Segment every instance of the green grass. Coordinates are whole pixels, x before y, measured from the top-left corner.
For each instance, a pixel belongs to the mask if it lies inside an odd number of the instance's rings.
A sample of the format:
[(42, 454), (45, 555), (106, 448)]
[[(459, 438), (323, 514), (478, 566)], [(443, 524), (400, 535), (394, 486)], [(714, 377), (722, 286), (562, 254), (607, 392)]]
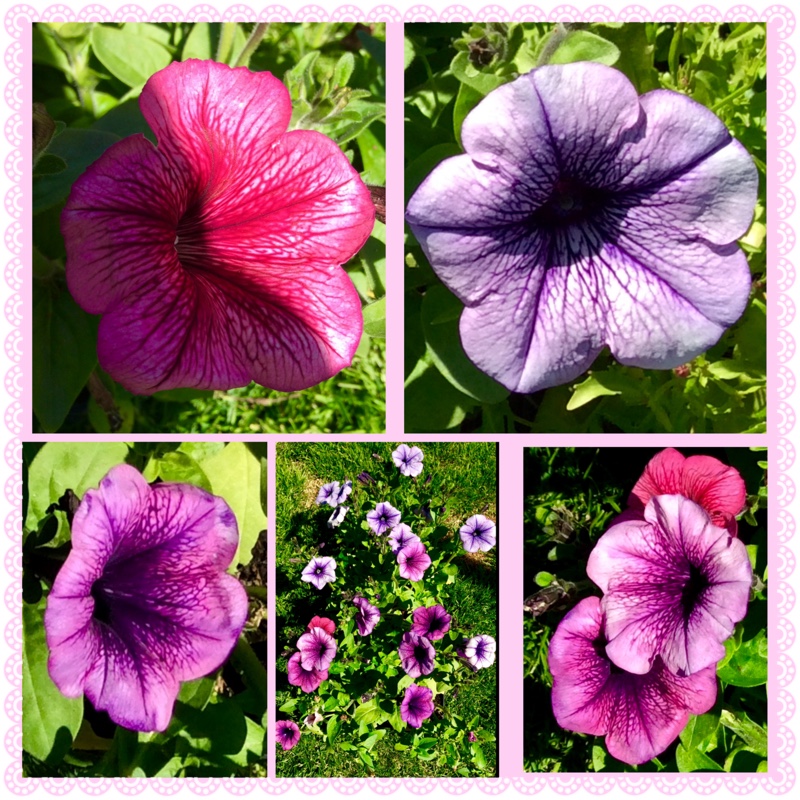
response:
[[(353, 505), (358, 505), (360, 486), (354, 478), (365, 469), (377, 478), (383, 468), (372, 456), (376, 453), (384, 464), (391, 464), (391, 453), (398, 445), (389, 443), (350, 442), (346, 443), (278, 443), (276, 483), (277, 548), (276, 553), (277, 707), (299, 692), (287, 683), (286, 664), (296, 640), (313, 615), (335, 616), (326, 606), (325, 595), (298, 579), (310, 553), (332, 554), (338, 543), (325, 526), (325, 515), (314, 502), (319, 487), (330, 480), (354, 480)], [(418, 443), (425, 455), (421, 482), (431, 475), (430, 491), (446, 509), (438, 519), (455, 537), (461, 524), (470, 515), (481, 512), (496, 520), (496, 445), (492, 443)], [(412, 777), (455, 776), (454, 770), (436, 760), (422, 761), (394, 749), (396, 744), (410, 741), (409, 730), (397, 733), (386, 723), (387, 735), (370, 751), (375, 766), (369, 768), (352, 752), (328, 746), (322, 737), (304, 728), (302, 719), (295, 719), (304, 735), (292, 751), (277, 750), (277, 775), (313, 777), (350, 776), (405, 776)], [(448, 610), (464, 635), (487, 633), (497, 638), (497, 549), (481, 554), (459, 554), (453, 562), (459, 567), (458, 579), (449, 588)], [(463, 727), (478, 716), (476, 726), (497, 733), (497, 664), (468, 676), (444, 696), (445, 711), (460, 717)], [(497, 742), (481, 743), (488, 767), (496, 772)], [(347, 586), (332, 584), (335, 592), (347, 591)], [(424, 724), (420, 734), (426, 736)]]

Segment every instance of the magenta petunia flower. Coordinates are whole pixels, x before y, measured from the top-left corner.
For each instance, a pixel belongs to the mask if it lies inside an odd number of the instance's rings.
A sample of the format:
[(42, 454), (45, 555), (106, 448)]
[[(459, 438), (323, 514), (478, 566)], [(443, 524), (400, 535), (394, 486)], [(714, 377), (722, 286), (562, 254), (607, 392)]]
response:
[(392, 552), (396, 554), (407, 545), (412, 543), (421, 541), (419, 537), (414, 534), (409, 526), (404, 523), (400, 523), (393, 529), (388, 538)]
[(412, 477), (418, 476), (423, 470), (423, 466), (422, 462), (424, 457), (423, 451), (416, 446), (410, 447), (402, 443), (396, 450), (392, 452), (392, 458), (395, 465), (403, 476)]
[(232, 511), (223, 500), (191, 485), (164, 482), (151, 487), (138, 471), (126, 464), (112, 468), (95, 489), (86, 492), (72, 522), (72, 550), (58, 573), (48, 599), (44, 622), (49, 653), (48, 670), (58, 689), (69, 698), (85, 694), (97, 709), (105, 711), (121, 726), (140, 731), (163, 731), (168, 726), (181, 681), (195, 680), (217, 669), (229, 656), (247, 619), (248, 598), (241, 584), (226, 571), (238, 548), (238, 527)]
[(381, 535), (393, 528), (400, 522), (401, 516), (400, 512), (387, 502), (382, 502), (377, 504), (375, 509), (368, 512), (366, 516), (368, 524), (375, 534)]
[(687, 458), (673, 448), (667, 448), (652, 458), (634, 487), (628, 501), (629, 508), (624, 514), (625, 518), (643, 518), (645, 507), (652, 497), (659, 495), (680, 494), (699, 504), (707, 511), (716, 526), (726, 528), (733, 537), (737, 535), (736, 515), (744, 509), (746, 500), (746, 489), (744, 481), (736, 469), (724, 464), (714, 457), (705, 455), (694, 455)]
[(315, 692), (324, 681), (328, 679), (328, 670), (319, 670), (315, 668), (304, 668), (301, 662), (302, 655), (299, 651), (291, 656), (287, 665), (287, 672), (288, 680), (291, 685), (299, 686), (303, 692), (310, 693)]
[(299, 741), (301, 737), (301, 733), (297, 724), (290, 720), (278, 720), (275, 725), (275, 730), (276, 740), (281, 746), (284, 751), (291, 750)]
[(488, 667), (494, 663), (496, 654), (496, 642), (494, 638), (488, 635), (479, 635), (468, 640), (463, 649), (464, 656), (471, 666), (476, 670)]
[(336, 581), (336, 576), (335, 572), (336, 566), (335, 558), (330, 557), (314, 557), (302, 571), (301, 576), (301, 581), (312, 583), (318, 590), (322, 590), (327, 583)]
[(425, 572), (430, 566), (432, 562), (427, 553), (425, 546), (419, 541), (415, 541), (407, 545), (397, 552), (397, 560), (400, 576), (413, 582), (420, 581), (423, 577)]
[(686, 725), (690, 714), (703, 714), (714, 706), (717, 692), (716, 671), (713, 665), (687, 677), (678, 677), (667, 669), (660, 658), (656, 659), (651, 670), (644, 674), (632, 674), (617, 667), (605, 654), (600, 598), (590, 597), (581, 601), (565, 616), (551, 639), (548, 660), (553, 679), (552, 704), (556, 722), (565, 729), (582, 733), (606, 736), (606, 747), (612, 756), (629, 764), (641, 764), (657, 756), (670, 745)]
[(283, 391), (303, 389), (328, 378), (350, 364), (361, 337), (363, 321), (359, 296), (342, 266), (362, 247), (374, 225), (374, 209), (370, 194), (335, 142), (314, 131), (287, 131), (292, 111), (289, 91), (272, 74), (192, 59), (171, 64), (150, 77), (140, 95), (140, 108), (158, 141), (158, 148), (138, 133), (114, 144), (76, 180), (60, 221), (67, 251), (66, 276), (71, 295), (86, 312), (101, 315), (98, 344), (99, 365), (128, 390), (141, 395), (174, 388), (227, 389), (255, 382)]
[(418, 607), (413, 612), (413, 622), (411, 632), (433, 641), (442, 639), (449, 630), (452, 617), (440, 604), (429, 607)]
[(368, 602), (366, 598), (356, 595), (353, 599), (353, 603), (357, 608), (355, 620), (358, 631), (361, 636), (366, 636), (372, 633), (381, 616), (380, 610)]
[(337, 646), (335, 640), (327, 631), (320, 627), (314, 627), (299, 637), (297, 644), (298, 649), (301, 655), (301, 666), (305, 669), (314, 669), (320, 672), (326, 671), (332, 662), (337, 651)]
[(603, 604), (608, 657), (621, 668), (639, 674), (649, 673), (659, 655), (667, 668), (677, 675), (692, 675), (719, 661), (725, 654), (724, 642), (746, 613), (752, 579), (752, 568), (744, 543), (713, 523), (708, 514), (696, 503), (677, 494), (652, 497), (644, 511), (644, 520), (618, 521), (599, 539), (588, 560), (587, 574), (604, 591)]
[(433, 671), (435, 664), (435, 649), (427, 638), (409, 632), (404, 633), (398, 650), (402, 666), (405, 672), (412, 677), (416, 678), (422, 675), (428, 675)]
[(439, 163), (408, 202), (407, 221), (439, 278), (466, 305), (460, 319), (461, 344), (475, 365), (513, 392), (532, 392), (571, 381), (589, 368), (605, 345), (621, 363), (647, 368), (675, 368), (706, 350), (743, 314), (752, 282), (746, 258), (735, 242), (749, 229), (757, 196), (757, 169), (747, 152), (713, 113), (681, 93), (658, 89), (640, 97), (623, 72), (592, 62), (542, 66), (492, 91), (467, 115), (460, 132), (465, 153)]
[(314, 616), (309, 623), (306, 630), (309, 631), (316, 627), (322, 628), (325, 631), (331, 636), (335, 633), (336, 625), (334, 621), (328, 618)]
[(419, 728), (426, 719), (430, 718), (434, 711), (433, 694), (429, 688), (411, 684), (406, 690), (400, 706), (401, 719), (411, 727)]
[(496, 545), (496, 526), (494, 522), (483, 515), (479, 514), (469, 517), (459, 531), (464, 550), (470, 553), (480, 551), (487, 552)]

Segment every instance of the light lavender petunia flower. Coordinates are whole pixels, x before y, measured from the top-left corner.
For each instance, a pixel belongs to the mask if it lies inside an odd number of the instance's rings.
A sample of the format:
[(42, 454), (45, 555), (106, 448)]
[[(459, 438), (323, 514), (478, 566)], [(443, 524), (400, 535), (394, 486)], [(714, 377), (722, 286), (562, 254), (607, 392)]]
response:
[(301, 581), (312, 583), (319, 591), (328, 583), (336, 580), (336, 576), (335, 572), (336, 564), (335, 560), (331, 557), (314, 557), (303, 570), (301, 576)]
[(430, 566), (432, 562), (427, 553), (425, 546), (419, 540), (406, 545), (397, 554), (397, 561), (399, 569), (399, 573), (402, 578), (415, 582), (421, 580), (425, 572)]
[(401, 719), (410, 726), (416, 728), (421, 727), (422, 723), (434, 713), (433, 692), (427, 687), (412, 684), (406, 688), (405, 694), (400, 706)]
[(298, 649), (301, 655), (301, 665), (305, 670), (314, 669), (321, 671), (326, 671), (332, 662), (337, 651), (337, 646), (333, 637), (321, 627), (314, 627), (299, 637), (297, 644)]
[(608, 642), (607, 655), (616, 664), (627, 671), (642, 674), (649, 672), (657, 656), (661, 656), (667, 668), (678, 675), (690, 675), (715, 663), (725, 655), (724, 641), (732, 634), (735, 624), (745, 617), (752, 579), (752, 569), (745, 545), (725, 529), (714, 525), (708, 513), (696, 503), (680, 495), (663, 495), (651, 499), (646, 506), (643, 520), (622, 521), (612, 526), (598, 541), (588, 560), (587, 574), (605, 593), (602, 601)]
[(496, 642), (494, 638), (488, 635), (479, 635), (468, 640), (463, 650), (464, 656), (473, 668), (476, 670), (491, 666), (495, 662), (496, 646)]
[(140, 731), (163, 731), (168, 726), (181, 681), (193, 680), (214, 671), (227, 659), (244, 625), (248, 608), (247, 596), (239, 581), (225, 572), (236, 552), (239, 538), (236, 519), (225, 501), (191, 485), (164, 482), (151, 487), (135, 468), (121, 464), (111, 469), (97, 488), (86, 492), (72, 522), (72, 550), (58, 573), (48, 599), (44, 620), (49, 657), (48, 668), (52, 680), (64, 695), (75, 698), (85, 694), (97, 709), (105, 711), (121, 726)]
[(411, 628), (411, 632), (424, 637), (432, 641), (442, 639), (449, 630), (452, 617), (441, 605), (435, 605), (430, 607), (419, 607), (414, 610), (413, 615), (413, 623)]
[(459, 532), (463, 545), (465, 551), (470, 552), (484, 551), (485, 552), (493, 548), (496, 543), (496, 526), (494, 522), (483, 515), (479, 514), (469, 518), (461, 528)]
[(337, 503), (335, 498), (338, 498), (340, 485), (338, 481), (334, 481), (323, 485), (320, 489), (316, 497), (316, 505), (327, 504), (332, 507), (336, 507)]
[(294, 722), (290, 720), (278, 720), (275, 725), (275, 732), (276, 740), (281, 746), (284, 751), (290, 750), (299, 742), (301, 735), (298, 725)]
[(478, 367), (512, 391), (528, 393), (571, 381), (587, 369), (606, 345), (622, 364), (649, 368), (672, 369), (710, 348), (744, 312), (752, 283), (747, 261), (736, 242), (751, 226), (759, 180), (752, 158), (712, 112), (683, 94), (659, 89), (640, 96), (623, 72), (594, 62), (542, 66), (490, 92), (465, 118), (460, 132), (465, 153), (442, 161), (413, 194), (405, 217), (438, 277), (465, 305), (460, 321), (461, 342), (467, 355)]
[(345, 506), (338, 506), (328, 519), (327, 524), (328, 528), (332, 529), (340, 526), (349, 508)]
[(298, 652), (291, 656), (287, 665), (287, 672), (288, 682), (292, 685), (299, 686), (303, 692), (310, 693), (315, 692), (324, 681), (328, 679), (328, 670), (318, 670), (314, 668), (304, 668), (301, 662), (302, 654)]
[(421, 541), (419, 537), (414, 534), (409, 526), (401, 522), (393, 529), (388, 538), (392, 552), (396, 554), (407, 545), (412, 543)]
[(375, 509), (367, 513), (367, 522), (375, 534), (381, 535), (393, 528), (400, 522), (401, 516), (400, 512), (387, 502), (382, 502), (377, 504)]
[(647, 674), (633, 674), (620, 669), (607, 657), (602, 629), (603, 623), (599, 597), (589, 597), (577, 604), (562, 620), (551, 640), (548, 660), (553, 679), (552, 704), (556, 721), (565, 729), (582, 733), (606, 736), (606, 747), (612, 756), (629, 764), (642, 764), (663, 752), (686, 726), (690, 714), (703, 714), (714, 705), (717, 693), (716, 668), (712, 665), (687, 677), (678, 677), (667, 669), (660, 658), (656, 658), (652, 668)]
[(427, 638), (408, 632), (403, 635), (398, 651), (403, 669), (409, 675), (415, 678), (429, 674), (433, 671), (435, 664), (435, 649)]
[(392, 458), (395, 465), (403, 476), (412, 477), (418, 476), (423, 470), (423, 466), (422, 462), (424, 457), (423, 451), (419, 448), (415, 446), (410, 447), (402, 443), (392, 454)]
[(356, 595), (353, 599), (353, 603), (358, 609), (355, 616), (355, 620), (358, 631), (361, 636), (366, 636), (372, 633), (381, 616), (379, 609), (368, 602), (366, 598)]

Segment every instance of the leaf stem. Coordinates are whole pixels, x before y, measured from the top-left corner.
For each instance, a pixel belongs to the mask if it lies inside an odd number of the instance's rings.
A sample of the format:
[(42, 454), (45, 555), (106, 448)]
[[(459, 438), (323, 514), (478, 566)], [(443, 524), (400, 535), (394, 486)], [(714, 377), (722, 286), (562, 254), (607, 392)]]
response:
[(269, 27), (269, 23), (258, 23), (255, 27), (239, 55), (234, 63), (234, 66), (248, 66), (250, 59), (254, 52), (265, 36)]

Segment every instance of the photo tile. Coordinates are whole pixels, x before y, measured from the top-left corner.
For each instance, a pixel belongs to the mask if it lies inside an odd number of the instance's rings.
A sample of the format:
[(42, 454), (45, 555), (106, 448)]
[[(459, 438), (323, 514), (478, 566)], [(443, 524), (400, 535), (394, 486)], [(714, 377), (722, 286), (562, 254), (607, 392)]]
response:
[(257, 778), (266, 776), (267, 677), (266, 444), (234, 442), (134, 443), (57, 441), (23, 443), (22, 639), (24, 658), (22, 693), (22, 772), (29, 778), (185, 777)]
[(767, 25), (763, 22), (414, 22), (405, 24), (405, 216), (407, 224), (405, 282), (405, 431), (410, 432), (515, 433), (582, 432), (764, 432), (766, 428), (766, 305)]
[(385, 428), (385, 36), (385, 22), (109, 22), (36, 22), (32, 24), (33, 174), (32, 217), (33, 260), (32, 433), (210, 433), (384, 432)]
[(498, 669), (500, 641), (498, 635), (497, 444), (453, 442), (390, 443), (386, 442), (277, 443), (276, 464), (276, 722), (276, 777), (491, 777), (498, 774)]
[(524, 702), (525, 707), (524, 766), (527, 772), (766, 772), (768, 756), (767, 639), (767, 448), (729, 447), (725, 448), (537, 447), (525, 451)]

